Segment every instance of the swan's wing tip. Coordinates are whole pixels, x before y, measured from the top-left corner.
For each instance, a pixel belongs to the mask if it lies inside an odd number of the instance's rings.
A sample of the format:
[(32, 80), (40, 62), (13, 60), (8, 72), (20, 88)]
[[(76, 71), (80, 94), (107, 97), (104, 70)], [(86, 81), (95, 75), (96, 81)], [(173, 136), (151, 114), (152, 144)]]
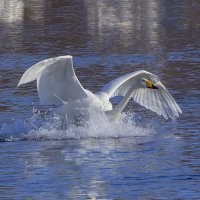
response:
[(57, 57), (55, 58), (60, 59), (62, 58), (64, 59), (68, 59), (72, 60), (73, 58), (73, 56), (69, 55), (66, 55)]
[(24, 75), (23, 75), (17, 85), (17, 87), (19, 87), (24, 84), (28, 82), (30, 82), (25, 80), (24, 79)]
[(164, 113), (160, 114), (167, 120), (170, 119), (174, 120), (178, 118), (182, 113), (182, 111), (176, 102), (174, 101), (176, 103), (169, 105), (169, 109), (172, 111), (165, 110), (166, 114)]
[(173, 115), (168, 115), (167, 113), (167, 115), (163, 113), (159, 115), (161, 116), (166, 120), (172, 119), (170, 120), (176, 120), (179, 116), (180, 118), (180, 114), (183, 112), (175, 111), (177, 112), (173, 113)]
[[(34, 80), (37, 79), (38, 75), (37, 76), (37, 71), (41, 71), (40, 70), (43, 66), (47, 66), (49, 62), (50, 63), (53, 64), (53, 62), (56, 62), (60, 60), (68, 60), (72, 63), (73, 56), (69, 55), (63, 55), (65, 56), (61, 56), (53, 58), (46, 59), (40, 62), (39, 62), (32, 66), (28, 69), (25, 71), (20, 80), (17, 86), (18, 88), (19, 86)], [(34, 76), (36, 77), (33, 77)]]
[(160, 116), (167, 120), (170, 119), (175, 119), (179, 117), (182, 112), (182, 111), (174, 99), (169, 93), (166, 88), (163, 87), (157, 90), (152, 90), (145, 88), (140, 88), (136, 90), (133, 94), (133, 98), (136, 102), (145, 107), (148, 109), (149, 109), (156, 113)]
[(181, 114), (183, 113), (180, 107), (178, 105), (178, 113)]

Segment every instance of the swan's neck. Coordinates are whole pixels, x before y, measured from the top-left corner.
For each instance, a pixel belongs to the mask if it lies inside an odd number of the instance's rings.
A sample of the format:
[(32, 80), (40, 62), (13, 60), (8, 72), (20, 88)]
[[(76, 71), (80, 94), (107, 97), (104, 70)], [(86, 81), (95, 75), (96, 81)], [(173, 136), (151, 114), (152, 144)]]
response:
[(133, 90), (134, 92), (133, 87), (131, 87), (127, 93), (117, 106), (114, 107), (113, 110), (108, 113), (110, 115), (110, 119), (113, 120), (115, 120), (121, 113), (129, 101), (132, 96)]

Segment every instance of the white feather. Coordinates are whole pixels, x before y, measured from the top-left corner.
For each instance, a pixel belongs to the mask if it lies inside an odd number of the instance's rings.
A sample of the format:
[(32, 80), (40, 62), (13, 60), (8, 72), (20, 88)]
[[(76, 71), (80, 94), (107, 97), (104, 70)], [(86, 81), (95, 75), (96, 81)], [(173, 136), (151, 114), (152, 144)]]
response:
[[(126, 96), (127, 92), (132, 89), (132, 96), (135, 101), (141, 105), (155, 112), (159, 115), (161, 115), (166, 119), (171, 118), (173, 119), (179, 116), (179, 113), (183, 113), (173, 98), (169, 93), (165, 86), (161, 83), (158, 77), (150, 73), (143, 70), (141, 70), (136, 72), (125, 75), (112, 81), (104, 86), (101, 91), (107, 93), (110, 97), (117, 96)], [(146, 78), (153, 81), (158, 88), (159, 89), (151, 89), (137, 86), (136, 81), (140, 78)]]
[(25, 72), (19, 82), (18, 86), (32, 81), (37, 79), (37, 87), (41, 103), (44, 104), (56, 104), (60, 103), (59, 99), (56, 96), (60, 97), (63, 101), (66, 101), (80, 99), (87, 97), (86, 92), (78, 80), (74, 72), (72, 61), (72, 56), (61, 56), (55, 58), (47, 59), (34, 65)]
[[(103, 111), (111, 111), (109, 115), (115, 116), (122, 112), (122, 111), (132, 96), (137, 103), (164, 117), (165, 119), (178, 117), (181, 110), (173, 98), (162, 83), (160, 81), (158, 77), (144, 70), (140, 70), (120, 77), (106, 84), (99, 93), (94, 94), (88, 90), (84, 89), (78, 80), (73, 69), (72, 56), (61, 56), (55, 58), (47, 59), (34, 65), (25, 72), (19, 82), (18, 86), (32, 81), (37, 79), (37, 89), (39, 94), (40, 100), (42, 104), (58, 104), (68, 102), (66, 111), (73, 112), (74, 110), (78, 111), (77, 106), (81, 106), (85, 109), (86, 105), (94, 106), (97, 107)], [(109, 101), (109, 99), (115, 96), (124, 96), (121, 102), (112, 110), (112, 105)], [(146, 87), (146, 85), (141, 84), (144, 79), (150, 80), (159, 89), (150, 89)], [(88, 102), (83, 104), (82, 102)]]

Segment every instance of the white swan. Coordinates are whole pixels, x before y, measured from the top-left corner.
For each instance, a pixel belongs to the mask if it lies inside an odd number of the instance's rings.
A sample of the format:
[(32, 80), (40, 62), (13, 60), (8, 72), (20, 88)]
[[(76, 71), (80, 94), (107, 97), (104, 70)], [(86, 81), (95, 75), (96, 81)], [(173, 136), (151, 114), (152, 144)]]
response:
[[(44, 60), (34, 65), (24, 73), (19, 82), (18, 86), (32, 81), (37, 80), (37, 88), (41, 103), (45, 105), (53, 104), (58, 105), (62, 101), (66, 108), (61, 107), (59, 111), (72, 116), (73, 117), (83, 110), (86, 110), (88, 106), (96, 107), (103, 111), (105, 111), (113, 118), (121, 113), (131, 97), (138, 103), (143, 106), (162, 116), (166, 119), (170, 118), (173, 119), (179, 116), (182, 112), (177, 104), (164, 85), (162, 84), (157, 76), (144, 70), (141, 70), (124, 75), (106, 84), (98, 93), (94, 94), (88, 90), (84, 89), (77, 78), (74, 71), (73, 66), (72, 56), (62, 56)], [(109, 99), (115, 96), (123, 96), (123, 98), (119, 104), (113, 108), (113, 107)]]

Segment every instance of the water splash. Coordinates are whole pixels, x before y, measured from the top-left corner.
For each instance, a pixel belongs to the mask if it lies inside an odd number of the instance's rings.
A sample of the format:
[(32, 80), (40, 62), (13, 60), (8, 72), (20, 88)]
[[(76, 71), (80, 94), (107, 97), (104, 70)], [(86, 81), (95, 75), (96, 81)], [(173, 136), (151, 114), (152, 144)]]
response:
[(60, 140), (71, 139), (94, 138), (119, 138), (126, 137), (143, 136), (147, 136), (151, 135), (155, 133), (155, 129), (150, 124), (136, 125), (135, 118), (133, 113), (123, 113), (119, 119), (115, 121), (110, 121), (107, 116), (103, 113), (96, 112), (95, 110), (90, 110), (90, 117), (88, 121), (84, 123), (81, 122), (81, 120), (77, 120), (74, 124), (68, 121), (67, 116), (64, 118), (57, 115), (49, 115), (45, 116), (39, 112), (34, 112), (33, 116), (26, 120), (16, 120), (9, 124), (3, 124), (0, 129), (0, 141), (7, 141), (30, 140)]

